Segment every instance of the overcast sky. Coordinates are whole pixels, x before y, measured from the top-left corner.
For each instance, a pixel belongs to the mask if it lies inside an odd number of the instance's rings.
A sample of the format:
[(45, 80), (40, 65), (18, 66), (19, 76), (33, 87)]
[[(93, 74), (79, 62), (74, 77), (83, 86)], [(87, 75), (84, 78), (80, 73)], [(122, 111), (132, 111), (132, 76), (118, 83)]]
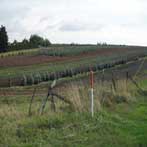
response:
[(14, 39), (21, 40), (24, 38), (28, 38), (32, 34), (38, 34), (48, 38), (52, 42), (65, 43), (69, 43), (73, 42), (78, 43), (92, 43), (103, 42), (119, 44), (147, 45), (147, 0), (0, 0), (0, 24), (6, 26), (9, 37), (9, 41), (13, 41)]

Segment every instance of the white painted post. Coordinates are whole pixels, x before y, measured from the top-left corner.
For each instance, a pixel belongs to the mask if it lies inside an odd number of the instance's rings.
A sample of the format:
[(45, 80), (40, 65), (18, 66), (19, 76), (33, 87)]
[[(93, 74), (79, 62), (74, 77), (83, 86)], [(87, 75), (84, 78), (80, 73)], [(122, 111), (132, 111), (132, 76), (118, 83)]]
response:
[(91, 69), (90, 74), (90, 79), (91, 93), (91, 114), (93, 118), (94, 115), (94, 80), (93, 71)]
[(93, 88), (91, 88), (91, 112), (92, 118), (94, 115), (94, 101)]

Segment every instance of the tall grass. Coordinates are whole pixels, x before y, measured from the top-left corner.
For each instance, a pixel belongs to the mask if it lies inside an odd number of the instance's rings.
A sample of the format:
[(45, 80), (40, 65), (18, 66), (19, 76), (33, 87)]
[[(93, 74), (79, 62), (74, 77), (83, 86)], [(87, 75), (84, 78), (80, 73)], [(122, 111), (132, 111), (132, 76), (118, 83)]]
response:
[[(130, 82), (129, 80), (126, 84), (126, 80), (117, 80), (119, 81), (115, 81), (116, 87), (116, 89), (114, 89), (113, 84), (111, 81), (104, 82), (100, 81), (99, 82), (95, 82), (94, 89), (94, 106), (95, 112), (99, 111), (104, 107), (102, 106), (106, 106), (110, 107), (113, 106), (118, 103), (128, 103), (134, 101), (135, 101), (135, 99), (133, 94), (131, 91)], [(58, 89), (58, 92), (65, 96), (65, 97), (71, 101), (72, 105), (72, 109), (77, 112), (90, 112), (90, 90), (89, 83), (81, 80), (82, 81), (75, 82), (71, 82), (71, 83), (64, 86), (64, 88)]]
[[(127, 84), (125, 80), (120, 80), (116, 81), (116, 88), (114, 89), (112, 82), (99, 82), (95, 81), (94, 96), (95, 101), (94, 105), (95, 109), (95, 114), (93, 120), (89, 112), (90, 105), (89, 90), (89, 83), (86, 81), (80, 80), (82, 81), (74, 81), (71, 83), (66, 83), (61, 86), (53, 90), (67, 99), (71, 101), (72, 105), (68, 106), (56, 99), (56, 107), (58, 108), (56, 112), (50, 111), (50, 103), (47, 103), (46, 108), (42, 116), (38, 115), (37, 111), (41, 103), (42, 98), (46, 96), (47, 90), (47, 86), (44, 96), (39, 95), (35, 96), (35, 99), (33, 103), (33, 112), (31, 117), (28, 117), (28, 108), (31, 96), (19, 96), (13, 95), (9, 97), (6, 95), (0, 98), (0, 146), (18, 146), (16, 147), (25, 146), (33, 146), (37, 147), (44, 146), (79, 146), (83, 147), (88, 146), (102, 146), (106, 147), (109, 145), (114, 147), (123, 146), (121, 147), (128, 146), (144, 146), (147, 144), (146, 137), (147, 137), (146, 133), (147, 129), (146, 122), (146, 110), (147, 102), (136, 104), (134, 108), (130, 107), (132, 102), (136, 101), (134, 94), (136, 89), (133, 88), (129, 80)], [(128, 107), (117, 107), (118, 102), (120, 104), (129, 104)], [(111, 109), (108, 111), (105, 110), (106, 106), (108, 108), (112, 108), (116, 107), (116, 112)], [(5, 98), (7, 98), (8, 102), (4, 101)]]

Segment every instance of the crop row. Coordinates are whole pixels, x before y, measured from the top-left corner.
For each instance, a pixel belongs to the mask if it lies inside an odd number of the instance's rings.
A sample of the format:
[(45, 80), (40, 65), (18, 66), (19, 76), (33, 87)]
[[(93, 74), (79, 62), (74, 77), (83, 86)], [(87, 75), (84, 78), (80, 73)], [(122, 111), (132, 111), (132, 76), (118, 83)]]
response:
[(39, 49), (29, 49), (25, 50), (13, 51), (4, 53), (0, 53), (0, 58), (10, 57), (15, 56), (29, 55), (37, 55), (39, 51)]
[(1, 87), (19, 86), (23, 86), (37, 84), (42, 82), (51, 81), (57, 79), (68, 77), (72, 77), (76, 75), (86, 73), (90, 71), (91, 69), (95, 72), (101, 70), (113, 67), (117, 65), (119, 65), (127, 63), (127, 62), (136, 60), (140, 57), (143, 57), (144, 55), (145, 54), (140, 54), (139, 56), (134, 55), (122, 58), (118, 58), (114, 60), (110, 61), (106, 63), (101, 64), (99, 63), (94, 64), (91, 66), (87, 65), (80, 67), (71, 68), (60, 70), (62, 71), (50, 72), (44, 72), (42, 73), (40, 72), (32, 74), (24, 75), (20, 77), (11, 78), (7, 79), (1, 79), (0, 86)]
[(113, 50), (118, 51), (118, 49), (123, 51), (123, 49), (126, 49), (128, 53), (129, 52), (142, 52), (140, 51), (144, 52), (147, 51), (147, 48), (145, 47), (135, 47), (123, 46), (119, 46), (115, 45), (117, 46), (110, 45), (108, 46), (104, 45), (106, 46), (102, 45), (104, 46), (100, 45), (102, 46), (96, 45), (90, 45), (88, 46), (69, 46), (61, 47), (51, 48), (47, 48), (39, 50), (38, 54), (40, 55), (57, 56), (70, 56), (77, 55), (85, 53), (89, 53), (91, 52), (98, 51), (105, 52), (110, 50), (108, 49), (115, 49)]
[(5, 53), (1, 53), (0, 56), (0, 58), (2, 58), (14, 56), (31, 55), (40, 55), (57, 56), (69, 56), (78, 55), (83, 53), (92, 52), (96, 51), (101, 50), (105, 51), (111, 49), (128, 49), (128, 51), (133, 51), (131, 50), (138, 52), (143, 51), (143, 52), (147, 50), (147, 48), (146, 47), (128, 46), (112, 45), (74, 45), (56, 46), (52, 45), (51, 47), (47, 48), (30, 49), (17, 51), (13, 51)]

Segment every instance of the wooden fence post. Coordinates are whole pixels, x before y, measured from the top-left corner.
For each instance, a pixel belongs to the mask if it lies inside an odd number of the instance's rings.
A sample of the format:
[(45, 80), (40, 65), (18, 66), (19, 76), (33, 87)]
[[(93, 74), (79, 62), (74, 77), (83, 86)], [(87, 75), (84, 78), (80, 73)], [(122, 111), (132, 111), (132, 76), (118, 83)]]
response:
[(35, 86), (33, 93), (32, 97), (31, 97), (29, 109), (28, 115), (31, 116), (31, 110), (33, 101), (35, 96), (36, 90), (37, 88)]
[(117, 88), (116, 90), (116, 82), (115, 81), (113, 71), (112, 74), (112, 86), (115, 92), (116, 92)]

